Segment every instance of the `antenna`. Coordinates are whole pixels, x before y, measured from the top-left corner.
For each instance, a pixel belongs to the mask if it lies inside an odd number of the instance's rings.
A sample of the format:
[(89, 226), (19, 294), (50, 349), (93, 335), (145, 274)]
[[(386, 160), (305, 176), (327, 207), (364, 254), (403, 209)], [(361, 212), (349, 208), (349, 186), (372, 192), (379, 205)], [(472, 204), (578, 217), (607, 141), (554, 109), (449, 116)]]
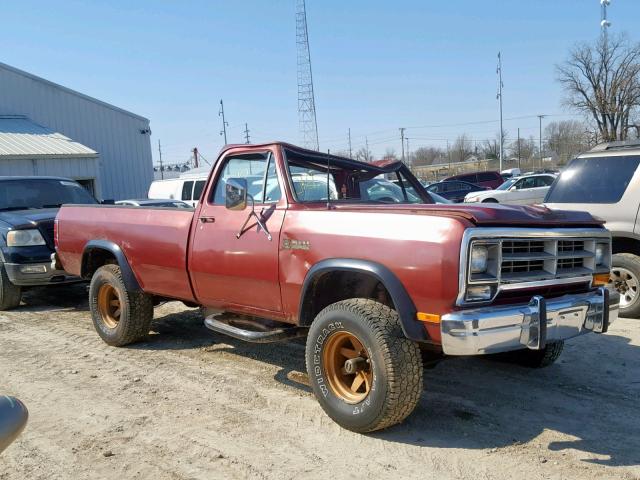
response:
[(298, 97), (298, 106), (299, 126), (304, 147), (317, 151), (319, 151), (319, 146), (314, 92), (307, 24), (305, 0), (297, 0), (296, 23), (297, 65)]

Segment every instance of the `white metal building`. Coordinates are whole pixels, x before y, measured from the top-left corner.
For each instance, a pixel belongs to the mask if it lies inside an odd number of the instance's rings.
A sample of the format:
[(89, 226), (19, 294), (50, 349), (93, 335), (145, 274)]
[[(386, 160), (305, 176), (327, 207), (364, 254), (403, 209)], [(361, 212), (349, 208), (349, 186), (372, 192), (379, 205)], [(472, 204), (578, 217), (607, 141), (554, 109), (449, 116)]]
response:
[(145, 198), (153, 176), (149, 121), (145, 118), (7, 65), (0, 63), (0, 175), (55, 175), (78, 179), (98, 197), (104, 199)]

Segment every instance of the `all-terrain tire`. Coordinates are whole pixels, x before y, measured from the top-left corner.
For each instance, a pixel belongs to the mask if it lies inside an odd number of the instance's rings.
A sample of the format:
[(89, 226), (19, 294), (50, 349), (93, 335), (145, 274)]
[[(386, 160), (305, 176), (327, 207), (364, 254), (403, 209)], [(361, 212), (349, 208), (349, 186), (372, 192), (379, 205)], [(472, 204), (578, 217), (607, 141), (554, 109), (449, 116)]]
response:
[(542, 350), (519, 350), (506, 353), (502, 358), (508, 362), (531, 368), (543, 368), (552, 365), (560, 356), (564, 347), (564, 341), (561, 340), (548, 343)]
[[(141, 340), (148, 334), (153, 317), (153, 301), (151, 296), (139, 291), (128, 291), (122, 278), (120, 269), (117, 265), (109, 264), (101, 267), (95, 272), (91, 280), (89, 291), (89, 303), (95, 329), (105, 343), (114, 346), (123, 346)], [(116, 322), (113, 316), (105, 315), (105, 306), (99, 298), (103, 288), (107, 290), (113, 289), (117, 300), (111, 300), (119, 302), (119, 314)]]
[[(412, 413), (420, 399), (423, 388), (423, 367), (420, 349), (417, 344), (405, 337), (397, 312), (378, 302), (368, 299), (348, 299), (329, 305), (318, 314), (310, 327), (306, 347), (306, 364), (312, 389), (322, 408), (333, 420), (344, 428), (357, 432), (369, 432), (389, 427), (401, 422)], [(353, 336), (362, 345), (370, 379), (363, 398), (356, 401), (348, 399), (332, 386), (331, 379), (326, 373), (331, 373), (330, 361), (326, 359), (336, 338)]]
[(627, 304), (623, 307), (621, 302), (619, 313), (620, 317), (636, 318), (640, 318), (640, 291), (638, 291), (638, 283), (640, 280), (640, 257), (629, 253), (620, 253), (612, 255), (612, 277), (617, 267), (627, 269), (635, 278), (635, 296), (632, 302)]
[(4, 265), (0, 263), (0, 311), (12, 309), (17, 307), (20, 305), (21, 297), (21, 287), (13, 284), (8, 277)]

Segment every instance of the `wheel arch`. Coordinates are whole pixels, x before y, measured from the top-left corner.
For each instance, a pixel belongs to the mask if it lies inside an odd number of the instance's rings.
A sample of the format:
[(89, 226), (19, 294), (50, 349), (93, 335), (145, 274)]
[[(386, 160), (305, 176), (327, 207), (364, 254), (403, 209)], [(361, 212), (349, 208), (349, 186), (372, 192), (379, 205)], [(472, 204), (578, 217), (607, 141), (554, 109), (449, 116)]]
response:
[(612, 231), (612, 254), (623, 253), (630, 253), (640, 257), (640, 236), (630, 233)]
[(91, 240), (85, 246), (82, 257), (81, 266), (81, 277), (87, 280), (91, 278), (97, 269), (106, 264), (114, 263), (118, 265), (127, 290), (132, 291), (140, 291), (141, 288), (125, 255), (120, 246), (111, 241), (103, 240)]
[[(320, 261), (310, 268), (303, 283), (300, 297), (298, 321), (300, 326), (309, 326), (313, 321), (316, 315), (325, 307), (332, 303), (349, 298), (360, 297), (369, 298), (380, 301), (397, 311), (401, 321), (403, 331), (406, 337), (415, 341), (423, 341), (428, 339), (427, 334), (421, 322), (417, 320), (416, 315), (417, 309), (404, 286), (393, 272), (383, 265), (376, 262), (366, 260), (345, 258), (334, 258)], [(387, 301), (377, 295), (387, 294)], [(371, 289), (367, 295), (366, 289)], [(338, 285), (343, 288), (334, 288)]]

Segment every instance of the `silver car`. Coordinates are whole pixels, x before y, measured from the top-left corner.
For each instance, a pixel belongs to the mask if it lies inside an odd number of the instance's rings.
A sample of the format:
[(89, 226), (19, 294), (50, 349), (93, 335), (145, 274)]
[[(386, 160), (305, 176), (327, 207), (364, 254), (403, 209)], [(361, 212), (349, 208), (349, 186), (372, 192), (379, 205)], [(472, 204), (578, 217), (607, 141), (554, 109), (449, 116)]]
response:
[(572, 160), (552, 185), (545, 198), (546, 206), (553, 209), (576, 210), (588, 211), (593, 215), (606, 221), (605, 226), (612, 232), (612, 267), (610, 285), (620, 293), (620, 315), (636, 318), (640, 317), (640, 220), (638, 216), (640, 206), (640, 139), (632, 142), (614, 142), (600, 145)]

